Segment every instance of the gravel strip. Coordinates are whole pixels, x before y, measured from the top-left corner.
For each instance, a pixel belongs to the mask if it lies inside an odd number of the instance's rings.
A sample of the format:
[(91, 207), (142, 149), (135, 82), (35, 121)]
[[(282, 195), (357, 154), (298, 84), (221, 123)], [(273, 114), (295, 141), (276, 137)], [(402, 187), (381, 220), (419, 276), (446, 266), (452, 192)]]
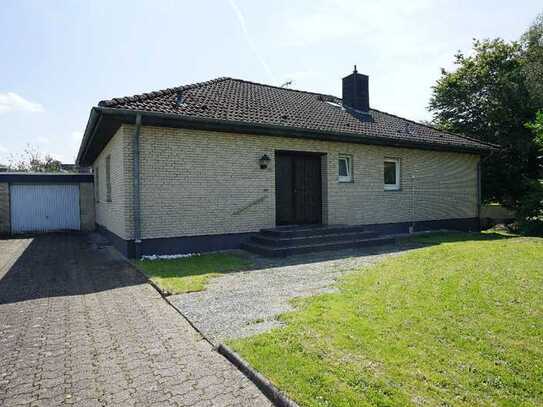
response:
[(255, 266), (250, 270), (228, 274), (211, 279), (205, 291), (170, 296), (169, 301), (177, 308), (216, 345), (229, 339), (251, 336), (281, 326), (281, 322), (276, 319), (277, 315), (293, 310), (289, 301), (294, 297), (305, 297), (336, 290), (333, 285), (339, 276), (354, 269), (373, 264), (383, 259), (420, 246), (418, 245), (395, 244), (385, 246), (299, 255), (280, 259), (270, 259), (240, 251), (252, 261)]

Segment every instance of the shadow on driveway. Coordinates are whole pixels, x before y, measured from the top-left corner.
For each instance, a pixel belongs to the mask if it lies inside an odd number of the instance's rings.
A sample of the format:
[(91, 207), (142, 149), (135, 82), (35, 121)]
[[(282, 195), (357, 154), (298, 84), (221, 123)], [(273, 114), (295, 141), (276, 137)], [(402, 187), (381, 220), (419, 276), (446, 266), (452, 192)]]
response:
[(118, 255), (112, 251), (97, 234), (62, 233), (4, 240), (0, 240), (0, 304), (10, 303), (47, 297), (69, 296), (92, 293), (145, 283), (145, 278), (135, 271)]

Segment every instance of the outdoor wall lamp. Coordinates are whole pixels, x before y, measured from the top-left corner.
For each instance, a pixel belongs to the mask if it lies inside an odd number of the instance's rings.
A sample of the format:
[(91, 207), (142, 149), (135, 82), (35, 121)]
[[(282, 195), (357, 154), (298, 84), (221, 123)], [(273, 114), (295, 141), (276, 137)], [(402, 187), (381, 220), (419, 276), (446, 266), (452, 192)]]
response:
[(268, 166), (271, 160), (269, 156), (266, 154), (264, 154), (259, 160), (260, 168), (262, 169), (266, 169)]

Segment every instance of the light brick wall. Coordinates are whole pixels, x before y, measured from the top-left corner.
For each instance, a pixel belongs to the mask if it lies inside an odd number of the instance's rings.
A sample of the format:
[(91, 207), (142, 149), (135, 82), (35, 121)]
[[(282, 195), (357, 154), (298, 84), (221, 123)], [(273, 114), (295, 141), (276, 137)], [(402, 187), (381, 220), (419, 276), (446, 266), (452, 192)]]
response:
[[(277, 149), (327, 153), (323, 158), (323, 172), (326, 182), (323, 186), (324, 217), (331, 224), (367, 224), (477, 217), (477, 155), (288, 138), (153, 127), (143, 127), (141, 134), (141, 184), (142, 238), (150, 238), (248, 232), (275, 226), (275, 199), (274, 154)], [(383, 160), (386, 156), (401, 159), (401, 191), (383, 191)], [(337, 162), (338, 154), (352, 154), (354, 183), (337, 183)], [(132, 222), (124, 212), (123, 216), (100, 215), (100, 222), (112, 222), (117, 230), (122, 229), (118, 219), (125, 219), (126, 236), (133, 236)], [(266, 171), (259, 168), (258, 160), (265, 153), (273, 159)], [(131, 175), (131, 161), (125, 157), (124, 175), (117, 171), (117, 177)], [(129, 138), (133, 131), (133, 126), (123, 126), (123, 137)], [(239, 210), (262, 197), (263, 201), (239, 213)], [(124, 211), (131, 199), (129, 194), (125, 199)], [(112, 166), (119, 162), (112, 157)], [(105, 182), (105, 176), (101, 175), (101, 183)], [(118, 151), (108, 145), (109, 151)], [(101, 195), (105, 198), (105, 186)]]
[(95, 229), (95, 206), (94, 187), (93, 183), (86, 182), (88, 183), (79, 183), (80, 191), (80, 226), (82, 231), (91, 231)]
[[(125, 127), (120, 127), (116, 133), (96, 159), (92, 166), (94, 171), (99, 167), (99, 185), (95, 184), (95, 188), (99, 188), (99, 202), (95, 202), (96, 223), (106, 228), (120, 237), (124, 239), (128, 239), (132, 238), (128, 231), (132, 228), (128, 226), (132, 223), (131, 195), (132, 191), (131, 182), (132, 182), (131, 173), (131, 143), (130, 134), (126, 134)], [(111, 154), (111, 202), (106, 202), (106, 157)]]
[(0, 183), (0, 234), (10, 234), (10, 206), (9, 183)]

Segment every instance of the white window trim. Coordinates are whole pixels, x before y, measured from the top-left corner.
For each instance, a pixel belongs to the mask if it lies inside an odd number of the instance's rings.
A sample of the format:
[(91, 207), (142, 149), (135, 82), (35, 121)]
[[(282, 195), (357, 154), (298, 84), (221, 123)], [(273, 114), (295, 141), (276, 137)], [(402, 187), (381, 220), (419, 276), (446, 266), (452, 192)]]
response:
[(400, 159), (392, 158), (385, 158), (383, 163), (390, 162), (395, 163), (396, 177), (396, 183), (394, 184), (384, 184), (384, 190), (389, 191), (401, 190), (400, 189), (400, 179), (401, 172), (400, 168), (401, 164), (400, 163)]
[[(351, 155), (344, 154), (340, 154), (338, 157), (338, 182), (344, 183), (348, 183), (353, 182), (352, 168), (353, 166), (353, 160)], [(342, 158), (343, 159), (347, 160), (347, 176), (340, 176), (339, 173), (339, 162)]]
[(107, 155), (105, 160), (106, 174), (105, 173), (106, 181), (106, 202), (111, 203), (112, 201), (112, 195), (111, 174), (111, 155)]
[(100, 203), (100, 188), (99, 180), (100, 182), (99, 170), (99, 166), (96, 166), (94, 172), (94, 181), (95, 193), (95, 197), (96, 203)]

